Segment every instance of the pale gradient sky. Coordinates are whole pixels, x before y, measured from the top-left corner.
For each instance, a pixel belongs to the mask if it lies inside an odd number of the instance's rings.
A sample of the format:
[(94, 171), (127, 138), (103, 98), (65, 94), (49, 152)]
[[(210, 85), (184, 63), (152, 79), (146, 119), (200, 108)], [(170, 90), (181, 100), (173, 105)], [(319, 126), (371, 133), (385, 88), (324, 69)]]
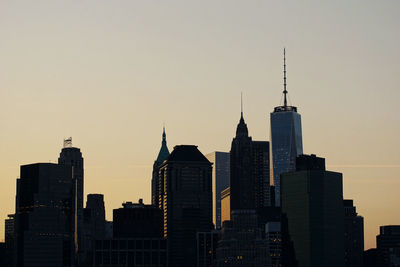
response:
[(80, 147), (85, 159), (85, 193), (101, 193), (105, 195), (107, 218), (112, 220), (112, 209), (120, 207), (123, 201), (136, 201), (140, 197), (150, 203), (151, 167), (160, 147), (162, 124), (166, 122), (169, 150), (176, 144), (197, 144), (202, 152), (228, 151), (239, 119), (241, 90), (244, 94), (245, 119), (251, 136), (257, 140), (269, 140), (269, 113), (280, 103), (282, 87), (282, 49), (287, 48), (288, 91), (293, 105), (297, 105), (302, 116), (304, 152), (325, 157), (329, 170), (344, 172), (344, 197), (354, 199), (358, 211), (365, 219), (366, 248), (374, 247), (379, 224), (400, 224), (399, 202), (400, 198), (400, 123), (398, 107), (400, 96), (400, 33), (400, 1), (274, 1), (210, 0), (196, 1), (180, 0), (156, 1), (152, 0), (132, 1), (89, 0), (73, 1), (48, 0), (24, 1), (0, 0), (0, 237), (4, 236), (4, 218), (14, 211), (15, 185), (20, 165), (38, 162), (56, 162), (64, 138), (72, 135), (74, 145)]

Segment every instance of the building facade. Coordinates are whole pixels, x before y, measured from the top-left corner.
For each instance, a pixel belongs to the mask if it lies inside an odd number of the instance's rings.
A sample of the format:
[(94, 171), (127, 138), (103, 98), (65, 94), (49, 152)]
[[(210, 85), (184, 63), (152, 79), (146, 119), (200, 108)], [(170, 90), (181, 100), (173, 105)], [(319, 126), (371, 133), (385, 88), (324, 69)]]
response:
[(84, 257), (83, 231), (83, 211), (84, 189), (84, 160), (81, 152), (79, 148), (72, 146), (72, 138), (64, 140), (64, 146), (61, 151), (60, 155), (58, 159), (58, 164), (72, 168), (73, 172), (72, 182), (73, 184), (72, 195), (73, 193), (72, 201), (72, 205), (74, 213), (73, 215), (74, 217), (73, 223), (71, 226), (73, 234), (74, 242), (74, 249), (76, 257), (77, 264), (80, 264)]
[(282, 232), (286, 231), (293, 246), (296, 259), (299, 267), (344, 267), (344, 218), (343, 205), (342, 174), (325, 170), (325, 159), (314, 156), (302, 155), (297, 158), (296, 167), (296, 171), (287, 173), (281, 175), (281, 205), (282, 213), (287, 219), (287, 229), (282, 228)]
[(380, 232), (376, 239), (378, 259), (382, 267), (395, 267), (400, 266), (400, 225), (388, 225), (386, 226), (380, 226)]
[(364, 222), (363, 217), (358, 215), (356, 211), (356, 208), (353, 204), (353, 200), (344, 200), (344, 236), (345, 266), (348, 267), (363, 267), (364, 237)]
[(72, 168), (68, 166), (49, 163), (40, 163), (21, 166), (20, 177), (17, 181), (17, 189), (15, 223), (16, 261), (16, 267), (33, 266), (40, 266), (59, 267), (74, 266), (74, 248), (72, 227), (73, 221), (72, 191), (73, 187), (72, 182)]
[(212, 180), (213, 204), (213, 222), (216, 229), (221, 229), (221, 223), (222, 225), (221, 216), (221, 192), (230, 186), (230, 154), (227, 152), (212, 152), (214, 153), (207, 154), (206, 157), (213, 165)]
[(212, 165), (202, 153), (194, 145), (180, 145), (174, 147), (174, 149), (167, 159), (160, 167), (160, 176), (162, 181), (160, 191), (162, 194), (162, 206), (164, 222), (164, 238), (166, 238), (168, 243), (168, 256), (169, 266), (179, 267), (196, 266), (196, 232), (208, 232), (213, 228), (212, 221)]
[(158, 208), (152, 205), (148, 205), (144, 204), (141, 198), (138, 203), (127, 202), (122, 204), (124, 208), (114, 209), (113, 212), (113, 238), (161, 238), (163, 235), (163, 220), (162, 211)]
[(165, 128), (163, 128), (162, 141), (161, 147), (156, 160), (154, 161), (153, 168), (151, 186), (152, 186), (151, 190), (152, 194), (152, 205), (153, 205), (160, 208), (160, 197), (161, 197), (159, 189), (162, 185), (160, 184), (159, 169), (164, 160), (166, 160), (170, 154), (167, 145), (166, 137)]

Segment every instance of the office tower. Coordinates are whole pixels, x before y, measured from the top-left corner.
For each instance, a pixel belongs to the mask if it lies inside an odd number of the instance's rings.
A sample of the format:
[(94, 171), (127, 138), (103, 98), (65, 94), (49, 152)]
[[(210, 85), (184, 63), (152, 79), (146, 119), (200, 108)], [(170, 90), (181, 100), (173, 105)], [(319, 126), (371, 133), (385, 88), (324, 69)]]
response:
[(169, 266), (179, 267), (196, 266), (196, 232), (209, 232), (212, 228), (212, 165), (202, 153), (194, 145), (180, 145), (174, 147), (174, 149), (167, 159), (160, 167), (161, 184), (160, 191), (162, 196), (164, 219), (164, 236), (168, 241), (168, 256)]
[(79, 265), (80, 259), (83, 252), (83, 237), (82, 233), (83, 225), (83, 208), (84, 186), (84, 160), (81, 153), (80, 149), (72, 146), (72, 138), (64, 139), (64, 146), (61, 151), (60, 155), (58, 159), (58, 164), (61, 165), (72, 167), (73, 171), (73, 191), (72, 205), (74, 213), (74, 222), (72, 226), (73, 231), (74, 235), (74, 250), (77, 257), (75, 260)]
[(379, 261), (381, 266), (385, 267), (400, 266), (400, 225), (388, 225), (386, 226), (380, 226), (380, 232), (376, 239), (377, 249)]
[(88, 194), (87, 197), (86, 207), (85, 209), (88, 214), (89, 212), (90, 218), (90, 232), (92, 233), (93, 239), (99, 239), (104, 238), (105, 234), (105, 214), (104, 195), (102, 194)]
[(197, 267), (207, 267), (214, 266), (214, 262), (216, 259), (216, 250), (219, 238), (219, 231), (217, 230), (213, 230), (209, 232), (198, 232), (197, 235)]
[(160, 207), (160, 195), (159, 190), (160, 186), (159, 169), (163, 161), (167, 159), (169, 155), (169, 151), (167, 146), (165, 128), (164, 126), (163, 130), (161, 147), (158, 155), (153, 165), (152, 180), (152, 204), (156, 207)]
[(272, 149), (273, 171), (273, 177), (275, 189), (275, 205), (280, 207), (280, 174), (295, 170), (296, 157), (303, 153), (302, 142), (301, 115), (297, 111), (297, 107), (293, 106), (288, 106), (287, 101), (286, 74), (286, 66), (285, 49), (284, 52), (284, 105), (282, 106), (275, 107), (273, 112), (270, 115), (270, 124)]
[(281, 253), (282, 249), (281, 236), (281, 223), (279, 222), (268, 222), (265, 226), (265, 232), (266, 236), (265, 238), (268, 243), (269, 251), (269, 255), (271, 259), (271, 267), (281, 267)]
[(39, 163), (21, 166), (20, 173), (20, 177), (17, 181), (17, 189), (15, 219), (16, 262), (16, 266), (21, 267), (25, 266), (58, 267), (73, 266), (73, 261), (74, 255), (72, 237), (73, 234), (71, 225), (73, 221), (72, 210), (72, 170), (70, 166), (61, 165), (49, 163)]
[(206, 157), (213, 165), (212, 179), (213, 209), (213, 222), (216, 229), (220, 229), (222, 221), (221, 220), (221, 192), (225, 189), (229, 187), (230, 179), (230, 154), (227, 152), (212, 152), (214, 153), (207, 154)]
[(265, 141), (252, 141), (252, 138), (248, 134), (248, 129), (243, 117), (243, 112), (241, 112), (241, 117), (236, 131), (236, 135), (232, 141), (230, 155), (230, 188), (231, 210), (244, 209), (250, 210), (269, 206), (271, 205), (270, 196), (270, 172), (269, 149), (269, 142)]
[(252, 141), (252, 161), (253, 165), (254, 187), (255, 207), (258, 208), (271, 206), (270, 191), (270, 161), (269, 150), (270, 150), (268, 141)]
[(13, 214), (9, 214), (7, 219), (5, 221), (5, 259), (4, 266), (5, 266), (9, 267), (14, 266), (14, 235), (15, 215)]
[(231, 214), (232, 218), (230, 221), (224, 221), (221, 233), (221, 237), (218, 243), (215, 266), (220, 267), (237, 267), (241, 266), (245, 267), (249, 266), (258, 267), (266, 267), (270, 266), (270, 258), (268, 254), (269, 251), (267, 242), (262, 237), (261, 231), (258, 227), (256, 211), (252, 210), (233, 210)]
[(230, 196), (230, 187), (228, 187), (221, 192), (221, 223), (223, 223), (223, 222), (231, 219)]
[(248, 134), (248, 129), (243, 117), (243, 112), (241, 112), (240, 120), (236, 131), (236, 135), (232, 142), (230, 154), (230, 197), (231, 205), (230, 203), (231, 210), (248, 209), (255, 209), (255, 196), (254, 192), (255, 186), (253, 171), (253, 162), (252, 139)]
[(81, 261), (81, 266), (93, 266), (93, 244), (95, 240), (104, 239), (106, 234), (105, 223), (105, 215), (104, 196), (101, 194), (87, 194), (86, 208), (84, 208), (83, 217), (83, 224), (84, 230), (82, 234), (83, 236), (83, 255)]
[(159, 238), (163, 236), (163, 222), (162, 211), (152, 205), (145, 205), (140, 198), (138, 203), (127, 202), (122, 204), (123, 208), (115, 209), (113, 211), (113, 238), (142, 238), (144, 237), (149, 238)]
[(293, 245), (296, 258), (300, 267), (344, 267), (344, 219), (343, 204), (342, 181), (342, 174), (325, 170), (325, 159), (316, 157), (315, 155), (302, 155), (297, 158), (296, 165), (296, 171), (287, 173), (281, 174), (281, 206), (282, 212), (287, 219), (287, 230), (283, 226), (281, 231), (286, 231)]
[(364, 230), (363, 217), (358, 215), (356, 211), (356, 208), (353, 204), (353, 200), (344, 200), (343, 205), (344, 203), (344, 240), (345, 262), (345, 267), (362, 267), (363, 265), (362, 261), (364, 248)]

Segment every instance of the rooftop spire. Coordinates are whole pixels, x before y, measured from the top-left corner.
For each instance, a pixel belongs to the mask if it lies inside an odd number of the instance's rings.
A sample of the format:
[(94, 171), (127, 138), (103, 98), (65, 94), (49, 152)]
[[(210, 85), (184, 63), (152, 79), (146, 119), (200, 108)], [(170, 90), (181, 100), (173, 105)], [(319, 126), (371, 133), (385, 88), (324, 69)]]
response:
[(284, 107), (287, 107), (287, 93), (286, 84), (287, 86), (286, 79), (286, 56), (285, 47), (284, 49), (284, 92), (283, 90), (284, 98)]
[(167, 145), (165, 129), (165, 123), (163, 126), (162, 141), (161, 148), (156, 161), (159, 165), (160, 164), (169, 156), (169, 151)]
[(242, 91), (241, 94), (241, 118), (243, 118), (243, 104)]

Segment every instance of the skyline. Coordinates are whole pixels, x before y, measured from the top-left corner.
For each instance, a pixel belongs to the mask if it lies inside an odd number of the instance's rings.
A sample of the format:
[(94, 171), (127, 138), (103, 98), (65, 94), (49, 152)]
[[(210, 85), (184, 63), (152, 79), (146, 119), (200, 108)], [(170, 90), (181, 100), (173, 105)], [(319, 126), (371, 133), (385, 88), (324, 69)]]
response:
[(166, 124), (169, 148), (179, 144), (196, 144), (204, 155), (214, 151), (228, 151), (240, 114), (240, 91), (244, 91), (244, 116), (253, 140), (269, 140), (269, 114), (279, 103), (282, 93), (282, 48), (287, 47), (288, 91), (292, 104), (298, 107), (302, 117), (304, 154), (316, 154), (327, 159), (327, 170), (343, 172), (344, 197), (353, 199), (360, 215), (365, 216), (365, 248), (374, 247), (379, 225), (400, 223), (395, 205), (400, 199), (396, 189), (399, 185), (400, 157), (398, 152), (400, 128), (397, 108), (400, 61), (397, 11), (400, 3), (389, 0), (386, 5), (366, 1), (361, 5), (345, 2), (308, 5), (295, 4), (289, 5), (257, 1), (231, 4), (227, 1), (196, 3), (123, 3), (117, 6), (105, 1), (78, 3), (52, 3), (46, 0), (38, 3), (2, 1), (0, 5), (0, 32), (4, 37), (0, 50), (0, 119), (2, 126), (0, 137), (1, 216), (0, 235), (4, 236), (4, 218), (13, 211), (15, 195), (15, 179), (19, 176), (19, 165), (40, 162), (56, 162), (64, 138), (72, 136), (74, 146), (79, 147), (85, 159), (85, 193), (101, 193), (105, 195), (107, 219), (111, 219), (112, 209), (120, 207), (123, 201), (135, 201), (139, 198), (150, 204), (151, 169), (160, 147), (163, 120)]

